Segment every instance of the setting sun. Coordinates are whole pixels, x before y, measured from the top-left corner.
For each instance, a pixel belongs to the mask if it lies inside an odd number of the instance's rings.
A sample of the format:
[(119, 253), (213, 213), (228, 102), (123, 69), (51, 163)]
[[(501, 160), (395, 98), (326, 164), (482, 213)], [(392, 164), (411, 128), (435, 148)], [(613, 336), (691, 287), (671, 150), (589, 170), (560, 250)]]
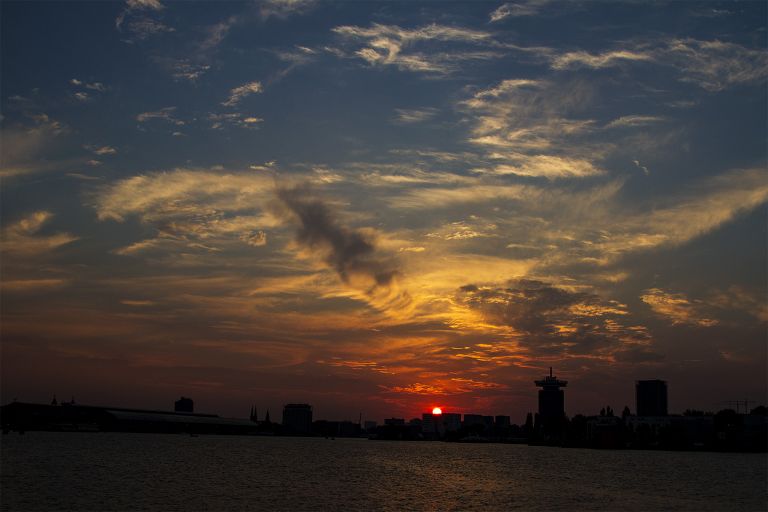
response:
[(441, 415), (442, 413), (442, 412), (441, 408), (437, 407), (435, 407), (434, 409), (433, 407), (432, 414), (435, 415)]

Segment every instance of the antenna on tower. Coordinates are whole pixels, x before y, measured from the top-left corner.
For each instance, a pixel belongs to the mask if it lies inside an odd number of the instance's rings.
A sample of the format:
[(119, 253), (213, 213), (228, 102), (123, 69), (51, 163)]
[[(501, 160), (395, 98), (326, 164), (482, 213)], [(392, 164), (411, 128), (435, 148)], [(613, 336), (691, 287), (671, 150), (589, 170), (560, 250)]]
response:
[(550, 369), (549, 373), (550, 375), (548, 376), (553, 377), (553, 371), (552, 367), (549, 367), (549, 371)]

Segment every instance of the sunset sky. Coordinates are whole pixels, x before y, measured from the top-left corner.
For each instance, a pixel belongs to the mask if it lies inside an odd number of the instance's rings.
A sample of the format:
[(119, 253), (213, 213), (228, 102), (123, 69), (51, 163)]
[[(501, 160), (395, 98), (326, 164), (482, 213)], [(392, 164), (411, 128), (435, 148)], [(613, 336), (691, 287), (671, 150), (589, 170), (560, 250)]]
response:
[(566, 413), (594, 414), (603, 406), (634, 408), (634, 380), (653, 377), (668, 380), (670, 410), (726, 408), (728, 400), (766, 401), (766, 203), (768, 199), (766, 2), (515, 2), (318, 2), (307, 0), (214, 3), (131, 0), (124, 2), (2, 2), (2, 402), (75, 398), (80, 403), (169, 409), (180, 395), (193, 397), (197, 410), (244, 418), (253, 404), (277, 420), (284, 402), (310, 402), (317, 417), (335, 419), (413, 417), (440, 405), (445, 412), (508, 414), (519, 424), (536, 406), (535, 380), (549, 371), (566, 380)]

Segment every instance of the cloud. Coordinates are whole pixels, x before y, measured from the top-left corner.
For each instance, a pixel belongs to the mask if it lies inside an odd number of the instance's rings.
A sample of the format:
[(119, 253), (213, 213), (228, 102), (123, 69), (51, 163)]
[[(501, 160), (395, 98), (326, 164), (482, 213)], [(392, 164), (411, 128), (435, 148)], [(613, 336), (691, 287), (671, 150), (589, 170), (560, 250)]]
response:
[[(627, 180), (618, 179), (588, 184), (561, 180), (544, 183), (511, 183), (492, 173), (484, 173), (462, 181), (431, 184), (402, 183), (383, 198), (389, 207), (401, 212), (418, 211), (425, 218), (439, 218), (449, 212), (470, 212), (479, 214), (478, 225), (497, 225), (498, 244), (482, 244), (491, 248), (523, 243), (530, 248), (514, 251), (524, 257), (535, 258), (537, 271), (572, 272), (575, 265), (593, 269), (617, 264), (626, 255), (638, 252), (678, 246), (712, 231), (763, 204), (768, 200), (768, 180), (765, 169), (731, 171), (662, 196), (657, 195), (642, 204), (627, 204), (622, 191)], [(433, 225), (421, 230), (422, 236), (439, 232)], [(466, 234), (488, 232), (472, 227)], [(435, 247), (428, 247), (428, 252), (434, 255)], [(475, 251), (483, 252), (483, 248), (476, 246)]]
[(649, 169), (645, 166), (641, 165), (640, 161), (638, 160), (633, 160), (634, 165), (638, 168), (641, 169), (646, 176), (650, 175), (650, 173)]
[(4, 280), (0, 283), (0, 287), (4, 293), (15, 292), (27, 292), (42, 293), (52, 289), (64, 287), (70, 283), (68, 280), (64, 279), (30, 279), (8, 280)]
[(763, 48), (752, 49), (736, 44), (717, 40), (703, 41), (692, 39), (674, 39), (658, 52), (663, 59), (678, 68), (683, 75), (681, 80), (694, 83), (706, 90), (713, 92), (721, 91), (731, 86), (749, 84), (763, 84), (768, 76), (768, 55)]
[(636, 127), (646, 126), (666, 121), (666, 118), (657, 116), (631, 115), (619, 117), (606, 125), (606, 128), (613, 128)]
[(506, 3), (500, 6), (490, 14), (490, 22), (492, 23), (497, 22), (510, 17), (515, 17), (532, 16), (538, 14), (543, 6), (551, 2), (548, 0), (529, 0), (527, 1), (512, 3)]
[(70, 84), (74, 86), (83, 88), (98, 92), (104, 92), (108, 89), (103, 83), (99, 82), (94, 82), (90, 83), (74, 78), (70, 80)]
[(566, 178), (580, 178), (605, 174), (605, 171), (597, 167), (587, 160), (546, 155), (540, 155), (528, 156), (520, 154), (515, 156), (507, 155), (506, 158), (519, 160), (519, 164), (505, 164), (496, 166), (491, 169), (473, 169), (473, 172), (488, 172), (500, 175), (511, 174), (530, 177), (542, 177), (550, 180)]
[(46, 253), (77, 240), (79, 238), (68, 233), (58, 233), (50, 235), (39, 235), (40, 230), (54, 217), (51, 212), (42, 210), (33, 213), (22, 219), (5, 227), (2, 232), (3, 244), (3, 252), (29, 255)]
[(99, 219), (122, 221), (131, 216), (139, 216), (143, 221), (164, 220), (177, 216), (193, 216), (209, 212), (213, 214), (218, 210), (229, 213), (253, 210), (264, 204), (265, 200), (271, 196), (274, 185), (271, 177), (263, 174), (247, 173), (231, 173), (200, 170), (177, 169), (167, 172), (159, 172), (127, 178), (102, 188), (96, 196), (94, 205)]
[(763, 83), (768, 75), (768, 55), (762, 48), (756, 49), (750, 48), (734, 43), (717, 40), (705, 41), (689, 38), (645, 42), (628, 48), (609, 50), (595, 54), (580, 50), (558, 54), (552, 52), (549, 56), (551, 69), (560, 70), (588, 68), (599, 69), (640, 62), (644, 62), (676, 68), (680, 74), (680, 80), (693, 83), (711, 92), (717, 92), (736, 85), (757, 84)]
[(80, 173), (66, 173), (67, 176), (81, 180), (101, 180), (102, 178), (100, 177), (88, 175)]
[(242, 20), (237, 16), (231, 16), (224, 20), (214, 24), (207, 28), (207, 36), (200, 44), (200, 50), (206, 52), (218, 47), (227, 35), (233, 26), (240, 22)]
[(198, 53), (194, 60), (186, 58), (176, 58), (156, 56), (152, 57), (152, 60), (165, 69), (176, 80), (186, 80), (192, 82), (197, 81), (200, 77), (211, 69), (211, 65), (205, 62), (198, 61), (203, 59)]
[(742, 286), (734, 285), (725, 290), (717, 291), (709, 295), (706, 301), (708, 305), (726, 311), (742, 311), (747, 313), (762, 322), (768, 322), (768, 304), (765, 300), (765, 294), (764, 290), (751, 290)]
[(158, 0), (126, 0), (126, 7), (129, 9), (143, 9), (154, 10), (158, 11), (164, 9), (163, 4)]
[(397, 115), (394, 119), (393, 122), (397, 124), (412, 124), (424, 122), (432, 118), (437, 114), (438, 110), (433, 108), (427, 108), (423, 109), (395, 109)]
[(711, 231), (732, 220), (739, 215), (749, 211), (768, 201), (768, 170), (758, 169), (734, 170), (706, 180), (689, 190), (686, 195), (677, 198), (674, 205), (658, 207), (647, 215), (630, 221), (630, 225), (636, 223), (644, 226), (637, 231), (661, 236), (659, 242), (675, 244), (679, 244)]
[(253, 81), (231, 89), (229, 98), (225, 102), (221, 102), (223, 106), (233, 107), (237, 105), (241, 100), (250, 95), (263, 92), (263, 88), (261, 82), (257, 81)]
[(130, 256), (151, 252), (166, 254), (192, 250), (196, 252), (211, 253), (248, 246), (259, 247), (267, 244), (267, 229), (279, 226), (283, 223), (264, 209), (274, 198), (274, 183), (271, 175), (264, 173), (243, 172), (239, 173), (201, 170), (176, 169), (172, 171), (136, 176), (100, 187), (91, 200), (99, 220), (111, 220), (122, 222), (135, 218), (155, 228), (157, 235), (114, 249), (116, 254)]
[(111, 146), (103, 146), (85, 145), (84, 148), (89, 151), (97, 155), (102, 156), (109, 155), (113, 155), (117, 154), (117, 149)]
[(211, 128), (218, 130), (224, 129), (225, 125), (254, 129), (258, 128), (263, 119), (261, 118), (250, 116), (243, 116), (243, 114), (235, 112), (236, 113), (210, 113), (207, 118), (212, 121)]
[(294, 15), (304, 14), (313, 8), (317, 4), (317, 0), (260, 0), (259, 7), (260, 14), (263, 19), (267, 19), (271, 17), (275, 17), (280, 19), (284, 19)]
[(27, 115), (28, 121), (23, 124), (8, 126), (4, 124), (0, 133), (2, 141), (0, 173), (0, 177), (7, 178), (56, 169), (64, 163), (51, 157), (51, 153), (58, 147), (70, 130), (67, 126), (43, 113)]
[(583, 139), (594, 130), (594, 121), (589, 119), (572, 119), (568, 116), (583, 108), (591, 99), (591, 90), (582, 85), (562, 84), (539, 80), (521, 79), (506, 79), (493, 86), (476, 91), (472, 96), (459, 103), (458, 107), (468, 115), (471, 129), (468, 141), (484, 152), (485, 165), (477, 167), (473, 171), (501, 175), (510, 175), (542, 177), (549, 179), (570, 179), (601, 175), (606, 173), (596, 162), (604, 152), (596, 145)]
[(165, 107), (156, 111), (150, 111), (141, 113), (136, 116), (136, 120), (141, 123), (144, 123), (153, 120), (160, 120), (172, 123), (180, 126), (185, 124), (185, 122), (176, 118), (174, 115), (177, 109), (174, 105), (170, 107)]
[[(175, 29), (166, 25), (159, 21), (145, 16), (133, 18), (126, 22), (126, 32), (134, 39), (129, 39), (128, 42), (135, 40), (142, 41), (154, 36), (162, 34), (175, 32)], [(123, 22), (117, 27), (122, 31)]]
[(683, 293), (670, 293), (658, 288), (653, 288), (644, 291), (643, 295), (640, 296), (641, 300), (650, 306), (655, 313), (671, 320), (673, 325), (687, 324), (702, 327), (709, 327), (719, 324), (718, 320), (706, 317), (703, 311), (705, 305), (700, 301), (691, 301)]
[(530, 357), (596, 356), (611, 360), (618, 351), (641, 348), (649, 349), (652, 339), (646, 328), (639, 325), (625, 325), (625, 319), (630, 315), (627, 306), (618, 302), (605, 300), (594, 293), (570, 290), (537, 280), (520, 279), (511, 281), (504, 287), (489, 285), (465, 285), (457, 292), (455, 301), (465, 307), (480, 311), (487, 322), (510, 328), (510, 335), (516, 342), (521, 352)]
[(265, 232), (261, 230), (256, 230), (240, 235), (240, 239), (245, 242), (249, 245), (254, 246), (263, 246), (267, 244), (267, 236)]
[(475, 218), (471, 218), (465, 221), (460, 221), (449, 223), (443, 226), (438, 230), (425, 234), (429, 238), (437, 238), (445, 240), (465, 240), (482, 237), (486, 237), (499, 236), (496, 232), (498, 226), (494, 224), (485, 222)]
[(568, 52), (557, 56), (551, 61), (551, 67), (557, 70), (572, 69), (576, 69), (584, 67), (595, 69), (610, 67), (623, 63), (654, 60), (653, 54), (639, 51), (621, 50), (605, 51), (599, 54), (593, 54), (583, 51)]
[(298, 223), (299, 227), (296, 235), (298, 243), (314, 251), (318, 251), (323, 254), (324, 261), (335, 270), (341, 279), (348, 284), (361, 278), (368, 283), (363, 286), (373, 289), (380, 286), (389, 287), (398, 272), (394, 259), (377, 254), (374, 233), (350, 229), (342, 225), (328, 206), (322, 201), (316, 198), (304, 187), (278, 190), (278, 197), (287, 209), (286, 213)]
[[(408, 29), (393, 25), (374, 24), (369, 27), (349, 26), (338, 26), (332, 30), (346, 41), (362, 41), (364, 46), (353, 51), (354, 55), (364, 60), (371, 66), (383, 66), (392, 65), (402, 70), (434, 74), (447, 74), (456, 70), (460, 62), (470, 60), (487, 60), (501, 56), (497, 52), (460, 49), (449, 50), (447, 44), (491, 45), (492, 41), (490, 33), (469, 29), (433, 24), (412, 29)], [(416, 52), (411, 49), (418, 45), (426, 45), (430, 47), (431, 52)], [(441, 43), (436, 49), (429, 43)]]
[(152, 36), (164, 33), (174, 32), (175, 29), (166, 25), (151, 16), (156, 15), (164, 9), (164, 5), (158, 0), (128, 0), (125, 7), (120, 13), (115, 21), (115, 26), (118, 31), (127, 33), (129, 37), (126, 42), (142, 41), (147, 39)]

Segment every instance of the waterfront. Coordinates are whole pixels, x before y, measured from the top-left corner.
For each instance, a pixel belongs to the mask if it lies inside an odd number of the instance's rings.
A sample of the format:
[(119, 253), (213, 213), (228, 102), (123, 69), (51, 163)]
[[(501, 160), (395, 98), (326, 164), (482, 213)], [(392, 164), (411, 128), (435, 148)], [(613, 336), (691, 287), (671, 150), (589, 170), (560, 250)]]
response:
[(377, 510), (765, 510), (768, 463), (765, 454), (704, 453), (652, 451), (608, 451), (497, 444), (462, 444), (431, 442), (378, 442), (356, 439), (162, 435), (154, 434), (30, 432), (3, 436), (0, 472), (3, 510)]

